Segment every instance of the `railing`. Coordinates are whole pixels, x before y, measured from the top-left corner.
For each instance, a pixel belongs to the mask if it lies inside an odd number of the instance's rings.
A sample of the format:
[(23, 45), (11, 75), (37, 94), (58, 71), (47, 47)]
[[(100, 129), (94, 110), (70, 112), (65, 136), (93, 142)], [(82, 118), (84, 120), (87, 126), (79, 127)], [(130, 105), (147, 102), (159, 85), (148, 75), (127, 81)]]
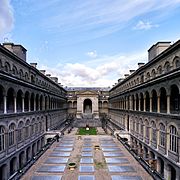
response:
[(155, 180), (165, 180), (165, 179), (160, 173), (155, 170), (157, 169), (155, 169), (140, 156), (139, 157), (127, 142), (123, 141), (121, 137), (117, 136), (117, 138), (124, 146), (133, 156), (141, 165)]

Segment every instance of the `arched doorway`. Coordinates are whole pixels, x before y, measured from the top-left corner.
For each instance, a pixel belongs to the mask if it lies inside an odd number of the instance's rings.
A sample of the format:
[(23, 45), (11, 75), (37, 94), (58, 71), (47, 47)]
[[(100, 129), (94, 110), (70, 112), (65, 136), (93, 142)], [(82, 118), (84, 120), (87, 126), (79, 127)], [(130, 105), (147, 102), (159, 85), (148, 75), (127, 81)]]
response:
[(84, 102), (83, 106), (84, 104), (83, 108), (84, 106), (84, 113), (88, 114), (92, 113), (92, 101), (89, 99), (85, 99)]

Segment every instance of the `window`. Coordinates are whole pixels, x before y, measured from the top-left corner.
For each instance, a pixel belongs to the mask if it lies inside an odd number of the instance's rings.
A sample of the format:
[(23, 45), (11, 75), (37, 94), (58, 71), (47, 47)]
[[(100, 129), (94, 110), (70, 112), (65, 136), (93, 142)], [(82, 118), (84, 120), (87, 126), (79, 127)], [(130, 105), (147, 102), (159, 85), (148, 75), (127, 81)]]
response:
[(141, 134), (143, 137), (144, 132), (143, 134), (143, 123), (142, 119), (140, 124), (141, 128)]
[(178, 136), (176, 126), (175, 128), (172, 124), (170, 127), (170, 150), (177, 153), (178, 151)]
[(22, 141), (23, 139), (23, 122), (21, 121), (18, 126), (18, 142)]
[(170, 70), (170, 63), (168, 62), (166, 62), (164, 66), (164, 68), (165, 72), (169, 72)]
[(5, 148), (5, 128), (2, 126), (0, 126), (0, 152), (4, 150)]
[(29, 123), (30, 125), (29, 119), (26, 123), (25, 128), (25, 138), (27, 139), (28, 138), (30, 134), (29, 129)]
[(160, 141), (160, 145), (164, 147), (165, 145), (165, 125), (161, 123), (160, 126), (160, 130), (159, 135), (160, 137), (159, 136)]
[(155, 122), (152, 122), (152, 141), (155, 142), (157, 141), (157, 135)]
[(145, 122), (146, 130), (146, 138), (150, 139), (149, 138), (149, 125), (148, 121)]
[(9, 138), (8, 137), (9, 142), (9, 146), (11, 146), (15, 144), (15, 125), (12, 123), (9, 127), (9, 134), (8, 132)]

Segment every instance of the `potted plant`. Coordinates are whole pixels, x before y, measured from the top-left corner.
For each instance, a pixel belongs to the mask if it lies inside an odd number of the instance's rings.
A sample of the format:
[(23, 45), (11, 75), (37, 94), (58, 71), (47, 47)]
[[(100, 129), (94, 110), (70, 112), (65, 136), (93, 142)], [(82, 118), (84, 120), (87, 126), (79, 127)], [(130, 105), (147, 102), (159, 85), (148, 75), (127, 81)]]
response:
[(94, 148), (96, 150), (100, 150), (100, 146), (99, 145), (95, 145)]
[(70, 170), (74, 170), (76, 167), (76, 163), (72, 162), (71, 161), (68, 165), (68, 166)]

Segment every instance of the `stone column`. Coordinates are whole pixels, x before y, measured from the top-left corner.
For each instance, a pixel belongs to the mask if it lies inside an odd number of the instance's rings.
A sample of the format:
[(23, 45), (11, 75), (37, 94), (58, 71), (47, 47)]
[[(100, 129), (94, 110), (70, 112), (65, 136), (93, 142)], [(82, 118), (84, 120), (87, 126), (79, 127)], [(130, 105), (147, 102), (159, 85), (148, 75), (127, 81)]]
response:
[(134, 99), (134, 110), (136, 110), (136, 96)]
[(170, 114), (170, 95), (167, 95), (167, 114)]
[(130, 96), (129, 101), (130, 101), (130, 105), (129, 109), (132, 110), (133, 110), (132, 104), (133, 106), (132, 100), (132, 96)]
[(22, 96), (22, 112), (24, 112), (24, 96)]
[(146, 111), (146, 97), (144, 97), (144, 111)]
[(150, 97), (150, 112), (152, 112), (152, 97)]
[(141, 97), (139, 97), (139, 111), (141, 111)]
[(8, 113), (7, 112), (7, 96), (5, 96), (3, 97), (4, 101), (4, 114)]
[(14, 113), (17, 113), (17, 100), (15, 95), (14, 98)]
[(160, 113), (160, 96), (161, 95), (157, 96), (157, 112)]

